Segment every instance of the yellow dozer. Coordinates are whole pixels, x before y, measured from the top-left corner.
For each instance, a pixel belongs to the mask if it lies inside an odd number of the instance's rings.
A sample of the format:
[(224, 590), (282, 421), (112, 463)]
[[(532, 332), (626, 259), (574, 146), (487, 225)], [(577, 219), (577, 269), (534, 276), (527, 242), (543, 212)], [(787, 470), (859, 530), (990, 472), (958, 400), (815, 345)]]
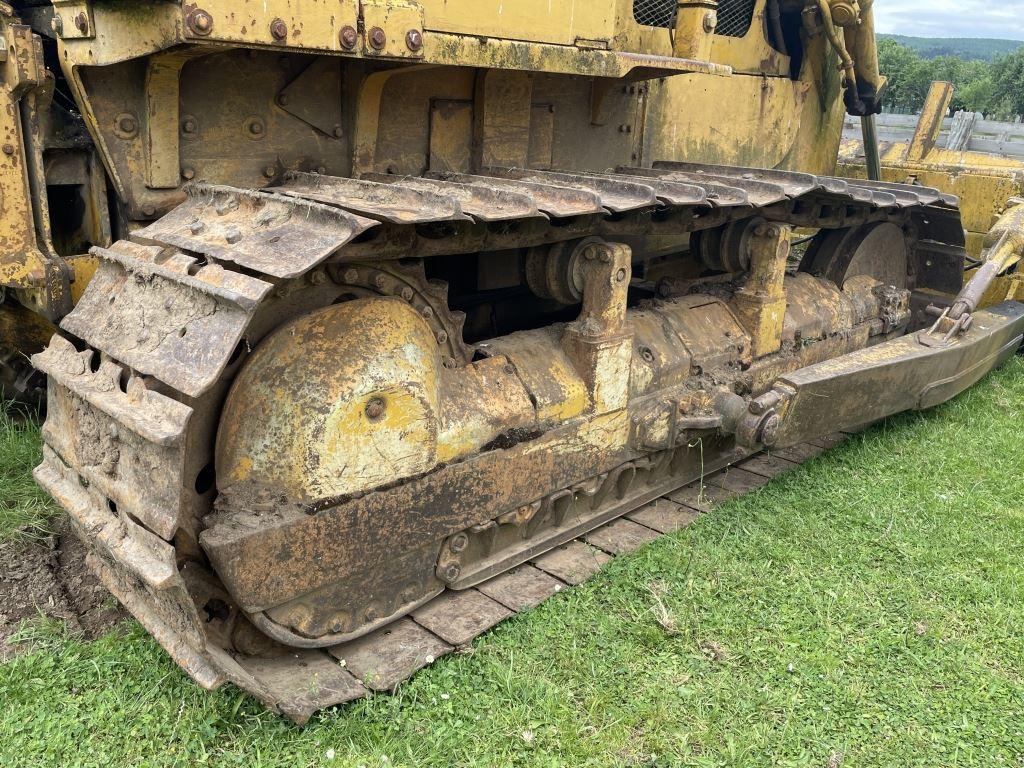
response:
[(954, 120), (946, 146), (940, 146), (940, 136), (953, 94), (952, 83), (937, 81), (931, 84), (912, 136), (906, 141), (883, 141), (873, 148), (871, 140), (844, 139), (840, 146), (838, 175), (853, 179), (875, 177), (886, 181), (919, 184), (934, 187), (958, 196), (970, 262), (969, 278), (983, 266), (995, 275), (981, 299), (980, 307), (1011, 299), (1024, 300), (1024, 272), (1017, 268), (1024, 255), (1024, 157), (969, 149), (969, 135), (975, 116), (968, 114), (963, 129), (958, 132)]
[(964, 285), (965, 239), (956, 198), (929, 187), (833, 178), (844, 111), (876, 113), (884, 80), (878, 75), (870, 3), (841, 0), (168, 0), (55, 0), (0, 5), (3, 37), (3, 325), (12, 385), (34, 392), (24, 352), (46, 377), (47, 411), (37, 480), (66, 510), (101, 580), (202, 687), (232, 682), (300, 723), (318, 709), (396, 685), (419, 667), (594, 570), (606, 557), (591, 545), (608, 529), (643, 539), (660, 528), (647, 504), (695, 479), (766, 448), (781, 448), (955, 396), (1015, 352), (1024, 331), (1024, 304), (976, 308), (981, 278)]

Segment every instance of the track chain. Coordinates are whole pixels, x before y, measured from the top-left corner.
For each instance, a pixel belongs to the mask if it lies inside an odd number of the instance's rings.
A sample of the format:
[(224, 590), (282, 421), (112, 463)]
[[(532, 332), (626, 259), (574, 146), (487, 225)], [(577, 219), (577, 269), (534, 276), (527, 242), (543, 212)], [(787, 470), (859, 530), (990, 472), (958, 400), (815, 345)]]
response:
[(280, 323), (353, 290), (400, 295), (434, 320), (437, 339), (451, 365), (461, 365), (472, 353), (461, 341), (461, 317), (448, 311), (444, 286), (424, 281), (421, 265), (401, 266), (401, 257), (497, 250), (591, 235), (607, 237), (689, 231), (756, 215), (800, 226), (839, 227), (886, 219), (923, 232), (915, 244), (918, 261), (963, 259), (956, 200), (929, 188), (861, 183), (780, 171), (659, 162), (654, 169), (622, 169), (616, 174), (568, 174), (491, 168), (482, 176), (449, 175), (417, 179), (377, 176), (359, 181), (294, 173), (275, 189), (258, 192), (196, 185), (179, 208), (111, 248), (93, 250), (103, 264), (80, 302), (35, 364), (50, 377), (49, 412), (44, 431), (44, 459), (35, 478), (68, 510), (76, 531), (91, 548), (90, 562), (105, 584), (204, 688), (233, 682), (299, 723), (318, 709), (393, 687), (423, 665), (468, 642), (498, 622), (595, 573), (607, 560), (688, 522), (714, 502), (758, 486), (824, 447), (805, 445), (768, 459), (756, 457), (706, 479), (707, 491), (689, 485), (475, 588), (446, 592), (377, 632), (325, 651), (282, 649), (247, 631), (218, 580), (205, 569), (197, 538), (213, 502), (212, 447), (220, 403), (249, 350)]

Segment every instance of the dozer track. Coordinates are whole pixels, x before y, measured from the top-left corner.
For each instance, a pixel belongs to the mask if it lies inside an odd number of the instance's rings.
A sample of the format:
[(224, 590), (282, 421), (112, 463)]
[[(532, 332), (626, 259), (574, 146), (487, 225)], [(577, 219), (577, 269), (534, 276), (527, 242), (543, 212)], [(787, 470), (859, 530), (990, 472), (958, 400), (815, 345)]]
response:
[[(347, 179), (295, 173), (263, 192), (194, 185), (181, 207), (108, 249), (94, 249), (102, 267), (51, 343), (33, 362), (50, 377), (43, 458), (35, 479), (66, 508), (103, 582), (192, 677), (209, 689), (229, 680), (299, 723), (318, 709), (393, 687), (419, 668), (517, 612), (594, 573), (611, 556), (685, 523), (704, 502), (690, 482), (748, 458), (758, 445), (718, 434), (721, 424), (697, 420), (666, 437), (645, 433), (635, 417), (636, 447), (601, 465), (582, 448), (571, 457), (551, 454), (559, 429), (492, 444), (480, 453), (359, 492), (301, 501), (285, 498), (271, 486), (256, 493), (220, 486), (214, 455), (221, 413), (233, 381), (262, 340), (289, 320), (345, 299), (384, 296), (405, 303), (426, 319), (447, 371), (496, 357), (494, 382), (515, 374), (512, 349), (462, 343), (462, 315), (449, 310), (444, 285), (426, 279), (422, 261), (430, 256), (498, 251), (594, 236), (607, 239), (705, 230), (757, 215), (769, 222), (832, 230), (890, 221), (910, 232), (912, 263), (934, 268), (930, 290), (956, 293), (964, 249), (955, 199), (928, 188), (824, 178), (788, 172), (668, 163), (602, 175), (490, 169), (483, 174)], [(758, 457), (713, 483), (757, 485), (773, 462)], [(1019, 344), (1019, 317), (977, 362), (985, 371)], [(774, 461), (781, 467), (821, 450), (803, 443)], [(344, 593), (346, 612), (322, 610)], [(684, 439), (695, 432), (704, 435), (698, 452)]]

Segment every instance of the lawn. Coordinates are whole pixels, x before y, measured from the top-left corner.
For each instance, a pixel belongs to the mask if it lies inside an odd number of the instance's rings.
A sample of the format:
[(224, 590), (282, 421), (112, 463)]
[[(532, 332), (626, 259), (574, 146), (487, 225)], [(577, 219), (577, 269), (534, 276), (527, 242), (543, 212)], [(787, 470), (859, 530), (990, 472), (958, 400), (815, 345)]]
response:
[[(982, 385), (937, 410), (890, 419), (748, 496), (725, 503), (686, 529), (615, 561), (591, 582), (565, 592), (480, 638), (470, 651), (441, 659), (397, 691), (318, 715), (302, 730), (271, 714), (231, 687), (205, 694), (134, 624), (92, 643), (69, 637), (52, 624), (29, 631), (31, 650), (0, 666), (0, 765), (486, 766), (627, 765), (759, 766), (1024, 765), (1024, 609), (1021, 552), (1024, 545), (1024, 359), (1018, 358)], [(27, 524), (38, 527), (45, 508), (25, 477), (39, 442), (33, 430), (6, 420), (0, 438), (3, 480), (0, 526), (4, 536)]]

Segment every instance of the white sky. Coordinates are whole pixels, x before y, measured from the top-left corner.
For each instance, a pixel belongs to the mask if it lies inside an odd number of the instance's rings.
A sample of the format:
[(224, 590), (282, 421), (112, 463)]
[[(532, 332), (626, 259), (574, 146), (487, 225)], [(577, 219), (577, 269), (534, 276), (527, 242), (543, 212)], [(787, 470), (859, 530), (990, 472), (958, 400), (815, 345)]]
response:
[(923, 37), (981, 37), (1024, 40), (1024, 0), (874, 0), (874, 9), (877, 31)]

